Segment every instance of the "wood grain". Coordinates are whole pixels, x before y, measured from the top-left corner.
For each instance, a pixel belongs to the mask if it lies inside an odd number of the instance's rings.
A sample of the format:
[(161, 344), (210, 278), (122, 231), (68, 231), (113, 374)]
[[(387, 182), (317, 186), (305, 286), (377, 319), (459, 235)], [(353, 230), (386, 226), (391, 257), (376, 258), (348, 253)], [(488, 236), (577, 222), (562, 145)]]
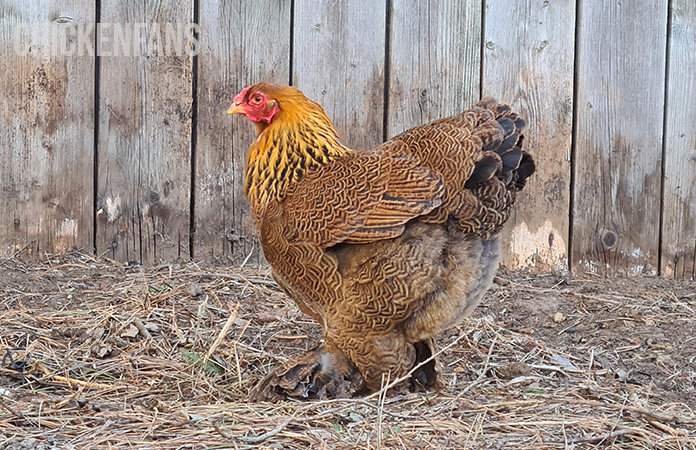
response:
[(395, 0), (393, 4), (390, 43), (390, 61), (388, 111), (388, 135), (392, 136), (414, 126), (459, 113), (479, 100), (481, 52), (481, 2), (477, 0), (450, 0), (435, 2), (415, 2), (403, 0)]
[[(153, 264), (189, 258), (189, 217), (191, 161), (192, 58), (186, 54), (178, 55), (163, 50), (134, 52), (128, 57), (119, 46), (114, 46), (115, 34), (103, 31), (112, 41), (104, 43), (104, 49), (116, 56), (101, 56), (100, 61), (100, 97), (98, 155), (97, 252), (118, 260)], [(190, 24), (193, 18), (193, 2), (189, 0), (126, 2), (115, 0), (102, 0), (101, 22), (125, 24), (132, 29), (135, 23), (148, 24), (147, 33), (152, 33), (154, 24)]]
[(290, 1), (262, 0), (241, 2), (210, 0), (200, 0), (201, 49), (198, 70), (198, 121), (196, 151), (195, 193), (196, 197), (194, 256), (198, 259), (219, 264), (242, 263), (249, 257), (254, 264), (260, 262), (260, 251), (243, 186), (247, 151), (255, 136), (254, 126), (242, 116), (227, 117), (226, 111), (235, 95), (246, 86), (263, 81), (285, 84), (289, 83), (290, 49)]
[[(254, 127), (243, 118), (224, 114), (234, 95), (247, 85), (261, 81), (292, 82), (325, 108), (346, 145), (357, 149), (371, 147), (409, 127), (458, 112), (478, 100), (480, 90), (514, 106), (528, 119), (526, 147), (534, 153), (538, 169), (520, 198), (505, 233), (504, 265), (542, 271), (567, 269), (567, 255), (574, 273), (655, 274), (661, 257), (661, 274), (681, 278), (696, 277), (696, 120), (696, 7), (690, 0), (672, 0), (672, 28), (667, 31), (667, 2), (624, 2), (561, 0), (470, 0), (416, 1), (394, 0), (335, 2), (316, 0), (187, 0), (130, 2), (101, 0), (102, 23), (191, 23), (198, 4), (201, 29), (196, 92), (192, 92), (194, 63), (190, 55), (101, 56), (97, 146), (95, 146), (95, 56), (84, 49), (81, 55), (60, 54), (60, 41), (50, 36), (24, 37), (21, 48), (14, 49), (18, 24), (45, 23), (63, 30), (96, 21), (95, 3), (84, 0), (57, 0), (50, 2), (0, 2), (0, 90), (0, 158), (0, 256), (19, 255), (34, 257), (81, 248), (121, 260), (154, 264), (190, 258), (217, 264), (262, 263), (243, 187), (247, 148), (254, 138)], [(193, 248), (189, 248), (191, 200), (195, 206)], [(197, 123), (191, 122), (194, 97), (197, 103)], [(573, 85), (574, 58), (577, 84)]]
[(346, 2), (329, 2), (318, 0), (296, 0), (294, 16), (293, 83), (309, 97), (321, 104), (333, 122), (344, 144), (355, 149), (369, 148), (377, 145), (383, 141), (385, 60), (385, 34), (386, 6), (385, 1), (361, 0)]
[(574, 219), (571, 263), (576, 273), (590, 272), (608, 274), (655, 274), (658, 266), (662, 135), (663, 129), (666, 35), (667, 11), (664, 4), (647, 0), (639, 0), (628, 5), (621, 2), (581, 2), (577, 94), (577, 126), (575, 164), (575, 182), (573, 203)]
[(662, 273), (667, 276), (681, 278), (696, 278), (696, 128), (694, 118), (696, 118), (696, 3), (690, 0), (674, 0), (672, 4), (671, 18), (668, 91), (667, 96), (664, 165), (665, 172), (663, 202)]
[[(0, 66), (0, 186), (0, 256), (39, 257), (46, 253), (63, 253), (75, 248), (93, 251), (93, 128), (94, 58), (85, 53), (68, 55), (64, 50), (76, 52), (74, 31), (77, 24), (95, 22), (93, 2), (85, 0), (58, 0), (50, 2), (0, 2), (0, 56), (3, 62)], [(33, 39), (31, 30), (22, 31), (24, 25), (39, 24), (73, 37), (64, 46), (49, 33), (39, 32)]]
[(537, 170), (519, 197), (512, 216), (504, 231), (502, 264), (512, 268), (528, 267), (540, 272), (567, 271), (570, 194), (570, 159), (572, 134), (575, 7), (575, 0), (522, 0), (517, 2), (488, 1), (486, 7), (483, 83), (483, 94), (496, 97), (499, 101), (511, 104), (527, 121), (524, 147), (534, 155)]

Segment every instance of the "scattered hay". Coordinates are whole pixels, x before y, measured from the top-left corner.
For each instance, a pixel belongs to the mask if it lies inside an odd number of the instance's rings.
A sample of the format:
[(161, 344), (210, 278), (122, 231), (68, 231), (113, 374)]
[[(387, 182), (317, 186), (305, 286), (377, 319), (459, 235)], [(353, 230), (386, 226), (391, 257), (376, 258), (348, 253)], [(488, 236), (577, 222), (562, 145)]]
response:
[(567, 449), (571, 448), (696, 449), (696, 296), (694, 283), (656, 279), (612, 280), (569, 280), (561, 277), (502, 272), (483, 306), (461, 327), (448, 332), (438, 341), (441, 348), (456, 342), (442, 354), (444, 391), (396, 397), (379, 394), (363, 399), (251, 404), (245, 402), (246, 393), (261, 376), (293, 354), (309, 349), (321, 334), (318, 326), (302, 315), (278, 289), (266, 269), (202, 268), (193, 263), (145, 269), (77, 253), (31, 264), (13, 259), (0, 260), (0, 350), (4, 356), (0, 370), (0, 449), (172, 449), (227, 448), (286, 449), (466, 448)]

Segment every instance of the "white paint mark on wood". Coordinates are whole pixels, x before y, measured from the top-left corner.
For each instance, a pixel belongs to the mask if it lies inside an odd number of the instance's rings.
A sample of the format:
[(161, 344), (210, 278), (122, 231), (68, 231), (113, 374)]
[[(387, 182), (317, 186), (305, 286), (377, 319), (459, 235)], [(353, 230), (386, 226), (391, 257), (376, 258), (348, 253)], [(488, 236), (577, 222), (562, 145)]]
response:
[(64, 253), (69, 251), (72, 249), (79, 247), (80, 229), (78, 221), (72, 218), (65, 218), (60, 224), (51, 238), (52, 242), (52, 248), (58, 253)]
[(121, 199), (119, 194), (115, 198), (109, 197), (106, 199), (104, 207), (100, 212), (105, 211), (107, 215), (107, 219), (109, 223), (114, 222), (121, 214)]
[(61, 226), (57, 234), (61, 237), (71, 237), (77, 239), (78, 235), (79, 227), (77, 222), (73, 219), (65, 218), (61, 224)]
[[(657, 268), (648, 262), (653, 257), (649, 252), (635, 251), (630, 255), (625, 252), (620, 251), (621, 260), (617, 259), (614, 264), (608, 262), (604, 263), (587, 259), (582, 259), (578, 260), (577, 272), (598, 273), (609, 273), (616, 274), (620, 276), (631, 276), (648, 275), (652, 276), (657, 275)], [(628, 265), (624, 267), (622, 262), (620, 266), (618, 261), (629, 261)]]
[(563, 238), (565, 234), (555, 229), (552, 222), (547, 219), (544, 224), (534, 231), (529, 229), (525, 221), (514, 227), (511, 234), (513, 238), (509, 241), (510, 247), (510, 253), (514, 257), (506, 263), (510, 268), (533, 267), (541, 271), (553, 270), (558, 271), (568, 271), (566, 250), (568, 245)]

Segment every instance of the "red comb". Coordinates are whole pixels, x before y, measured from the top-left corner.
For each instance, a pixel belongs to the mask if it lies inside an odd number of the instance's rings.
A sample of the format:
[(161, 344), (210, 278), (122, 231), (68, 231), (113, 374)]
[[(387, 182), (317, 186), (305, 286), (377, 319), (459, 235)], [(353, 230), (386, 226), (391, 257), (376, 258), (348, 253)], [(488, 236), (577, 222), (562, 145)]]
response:
[(247, 92), (250, 90), (252, 86), (248, 86), (245, 88), (238, 94), (234, 97), (233, 102), (236, 104), (240, 104), (242, 101)]

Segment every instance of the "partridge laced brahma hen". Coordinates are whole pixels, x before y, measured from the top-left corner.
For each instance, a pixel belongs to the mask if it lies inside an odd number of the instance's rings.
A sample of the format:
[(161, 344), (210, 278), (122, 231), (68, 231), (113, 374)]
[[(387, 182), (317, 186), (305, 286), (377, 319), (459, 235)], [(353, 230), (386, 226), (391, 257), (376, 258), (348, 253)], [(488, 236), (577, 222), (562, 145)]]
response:
[(501, 250), (499, 234), (518, 193), (535, 169), (532, 157), (522, 149), (524, 121), (509, 107), (487, 97), (464, 113), (410, 129), (371, 150), (357, 151), (344, 147), (323, 108), (294, 87), (262, 83), (247, 87), (235, 97), (228, 114), (243, 114), (255, 124), (257, 135), (248, 152), (245, 185), (262, 248), (277, 283), (303, 312), (322, 324), (325, 339), (318, 347), (285, 363), (259, 383), (251, 392), (251, 399), (319, 398), (366, 394), (379, 388), (388, 376), (392, 381), (410, 373), (410, 387), (435, 388), (439, 385), (433, 338), (442, 331), (458, 324), (476, 307), (495, 276)]

